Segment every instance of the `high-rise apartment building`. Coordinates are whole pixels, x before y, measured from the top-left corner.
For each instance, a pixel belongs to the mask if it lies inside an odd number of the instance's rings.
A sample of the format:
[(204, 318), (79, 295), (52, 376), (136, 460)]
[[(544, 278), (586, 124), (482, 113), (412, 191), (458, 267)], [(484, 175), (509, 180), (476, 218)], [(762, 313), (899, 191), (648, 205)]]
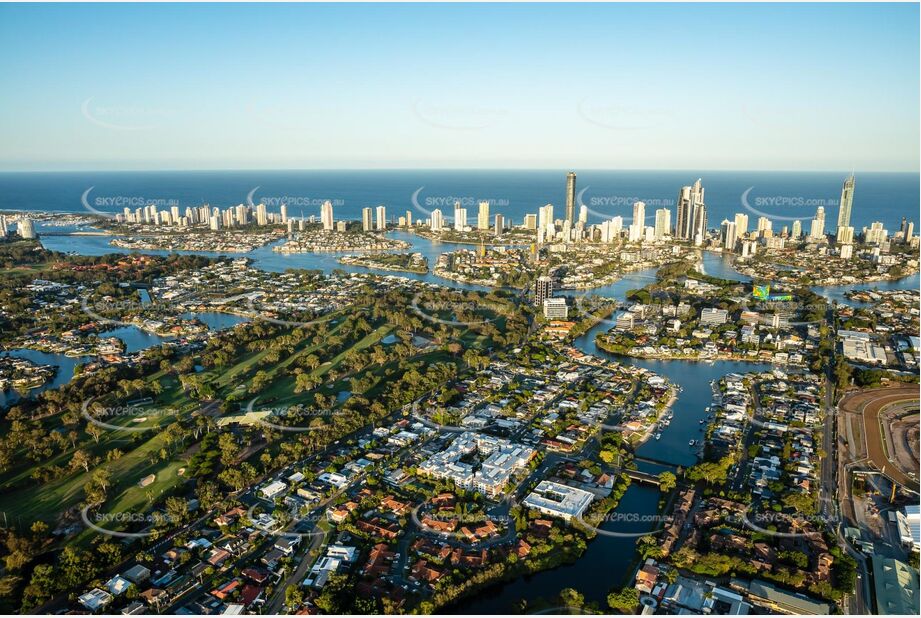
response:
[(553, 281), (551, 277), (547, 276), (542, 276), (537, 279), (535, 283), (534, 293), (535, 295), (535, 305), (542, 308), (544, 300), (552, 297), (553, 291)]
[(478, 209), (477, 226), (478, 230), (489, 230), (489, 217), (490, 205), (488, 201), (480, 201), (478, 205)]
[(671, 210), (663, 208), (656, 210), (655, 227), (655, 239), (660, 240), (666, 237), (669, 233), (671, 229)]
[(321, 222), (324, 230), (331, 231), (334, 229), (334, 223), (333, 206), (331, 201), (325, 200), (321, 207)]
[(825, 236), (825, 214), (824, 207), (819, 206), (817, 209), (816, 214), (811, 223), (810, 232), (810, 239), (815, 241), (822, 240)]
[(700, 178), (691, 186), (682, 187), (678, 194), (677, 215), (675, 234), (675, 238), (686, 240), (694, 240), (699, 233), (701, 238), (706, 235), (706, 209), (704, 199), (704, 191)]
[(443, 212), (439, 209), (434, 209), (431, 214), (431, 230), (434, 232), (442, 232), (444, 224)]
[(567, 174), (566, 191), (566, 202), (565, 209), (566, 220), (570, 222), (571, 224), (575, 222), (574, 218), (575, 214), (576, 188), (576, 176), (575, 172), (570, 172)]

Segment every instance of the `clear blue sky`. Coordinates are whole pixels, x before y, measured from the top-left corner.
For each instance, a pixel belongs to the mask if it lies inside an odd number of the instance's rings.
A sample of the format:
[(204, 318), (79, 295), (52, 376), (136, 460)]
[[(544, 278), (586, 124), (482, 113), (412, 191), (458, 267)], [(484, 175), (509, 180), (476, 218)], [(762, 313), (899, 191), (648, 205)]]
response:
[(394, 167), (686, 169), (919, 170), (919, 9), (916, 4), (816, 5), (519, 5), (0, 5), (0, 169), (213, 169)]

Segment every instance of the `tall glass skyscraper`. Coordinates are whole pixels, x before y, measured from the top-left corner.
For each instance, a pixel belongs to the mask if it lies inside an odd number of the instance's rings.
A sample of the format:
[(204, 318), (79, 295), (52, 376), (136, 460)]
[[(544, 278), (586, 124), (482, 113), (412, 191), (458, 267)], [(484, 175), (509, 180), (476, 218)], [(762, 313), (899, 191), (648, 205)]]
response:
[(700, 178), (691, 186), (685, 186), (679, 191), (675, 235), (677, 239), (693, 240), (699, 231), (703, 236), (706, 232), (706, 209), (704, 199), (704, 191)]
[(851, 213), (853, 196), (855, 184), (855, 178), (852, 173), (844, 182), (842, 189), (840, 202), (838, 219), (836, 232), (838, 242), (842, 241), (842, 230), (850, 226)]
[(576, 176), (575, 172), (569, 172), (567, 176), (566, 193), (566, 202), (565, 219), (573, 225), (575, 222), (575, 207), (576, 185)]

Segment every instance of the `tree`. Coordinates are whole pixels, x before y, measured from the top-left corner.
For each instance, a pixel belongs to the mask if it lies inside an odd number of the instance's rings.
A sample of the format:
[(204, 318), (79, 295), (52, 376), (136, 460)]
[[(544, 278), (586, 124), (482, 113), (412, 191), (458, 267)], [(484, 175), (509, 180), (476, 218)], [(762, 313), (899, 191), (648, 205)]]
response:
[(285, 591), (285, 604), (288, 608), (295, 609), (301, 605), (303, 601), (303, 593), (298, 585), (289, 585)]
[(188, 515), (188, 502), (182, 498), (173, 496), (166, 499), (165, 504), (165, 508), (168, 519), (168, 523), (175, 527), (185, 522)]
[(669, 471), (664, 471), (659, 474), (660, 492), (667, 493), (673, 489), (676, 485), (676, 478), (675, 474)]
[(630, 587), (626, 587), (619, 591), (610, 593), (607, 598), (608, 605), (613, 609), (626, 613), (633, 613), (639, 603), (639, 592), (634, 588)]
[(221, 452), (221, 462), (225, 465), (229, 465), (234, 462), (240, 450), (235, 437), (232, 433), (222, 433), (219, 438), (219, 448)]
[(559, 593), (558, 602), (562, 607), (576, 609), (581, 609), (584, 605), (584, 595), (572, 588), (565, 588)]

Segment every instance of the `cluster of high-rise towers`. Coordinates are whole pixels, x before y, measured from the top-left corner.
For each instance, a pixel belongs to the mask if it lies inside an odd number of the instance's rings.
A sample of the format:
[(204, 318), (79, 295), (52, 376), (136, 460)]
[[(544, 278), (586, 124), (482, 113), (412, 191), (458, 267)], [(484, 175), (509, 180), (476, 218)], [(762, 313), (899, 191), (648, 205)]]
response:
[[(568, 172), (566, 179), (565, 210), (563, 219), (556, 219), (552, 203), (540, 207), (537, 213), (526, 214), (520, 228), (536, 232), (536, 244), (593, 242), (610, 243), (623, 239), (632, 243), (650, 243), (668, 239), (687, 242), (695, 246), (717, 246), (745, 257), (755, 254), (759, 246), (782, 249), (787, 242), (803, 240), (819, 244), (828, 242), (825, 207), (820, 205), (805, 230), (802, 221), (783, 216), (778, 218), (792, 221), (791, 225), (775, 231), (771, 219), (746, 204), (749, 212), (759, 216), (755, 229), (749, 232), (749, 213), (742, 212), (722, 221), (715, 237), (709, 232), (704, 188), (701, 179), (679, 189), (676, 203), (674, 226), (670, 208), (655, 209), (653, 225), (647, 225), (646, 202), (632, 202), (632, 220), (628, 222), (623, 215), (613, 216), (597, 224), (588, 224), (588, 214), (605, 217), (577, 201), (576, 172)], [(294, 219), (288, 216), (287, 207), (282, 203), (279, 214), (268, 212), (264, 203), (253, 206), (240, 205), (222, 210), (205, 206), (186, 208), (182, 215), (178, 206), (172, 203), (167, 210), (160, 210), (155, 203), (131, 210), (127, 208), (115, 218), (120, 221), (149, 224), (187, 226), (205, 223), (215, 230), (246, 225), (287, 225), (289, 232), (304, 228), (314, 217)], [(446, 230), (490, 232), (499, 235), (512, 226), (514, 221), (502, 214), (490, 215), (491, 201), (477, 202), (474, 226), (468, 225), (468, 209), (460, 202), (456, 202), (451, 220), (439, 209), (433, 210), (427, 218), (415, 218), (409, 209), (397, 222), (398, 227), (426, 226), (436, 233)], [(856, 178), (852, 174), (844, 180), (833, 239), (835, 249), (842, 258), (852, 258), (855, 229), (850, 225)], [(389, 222), (385, 205), (363, 208), (361, 222), (364, 231), (387, 231)], [(880, 221), (861, 231), (865, 244), (878, 245), (888, 242), (889, 234)], [(324, 229), (346, 231), (346, 221), (334, 221), (332, 201), (321, 204), (320, 221)], [(907, 244), (913, 240), (913, 223), (904, 221), (893, 239)]]

